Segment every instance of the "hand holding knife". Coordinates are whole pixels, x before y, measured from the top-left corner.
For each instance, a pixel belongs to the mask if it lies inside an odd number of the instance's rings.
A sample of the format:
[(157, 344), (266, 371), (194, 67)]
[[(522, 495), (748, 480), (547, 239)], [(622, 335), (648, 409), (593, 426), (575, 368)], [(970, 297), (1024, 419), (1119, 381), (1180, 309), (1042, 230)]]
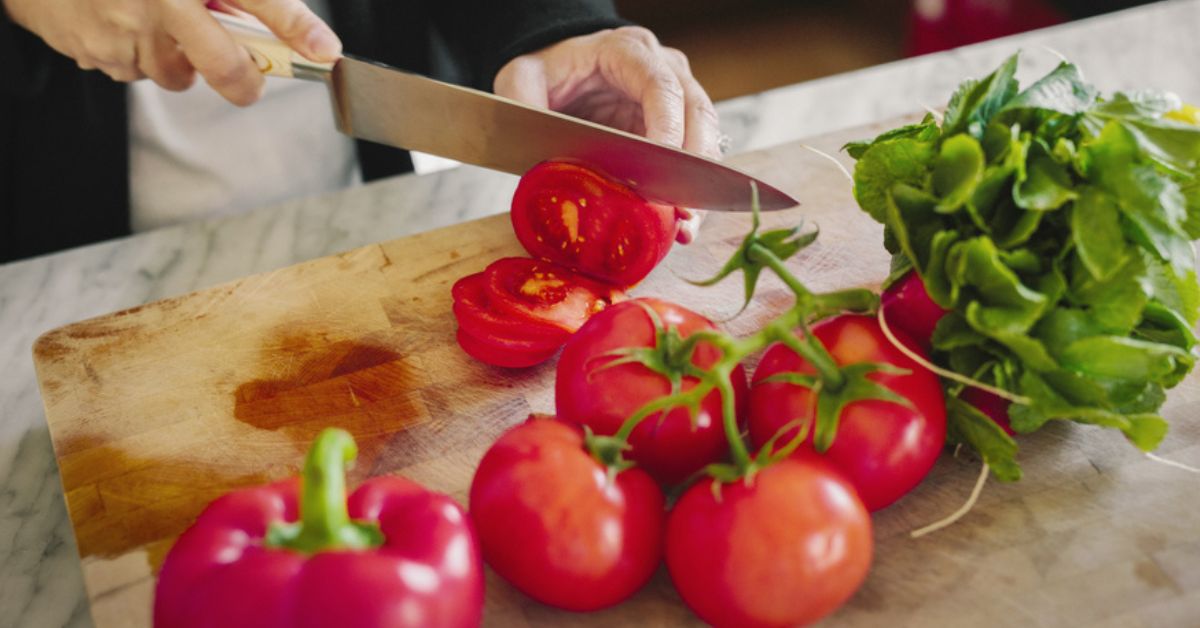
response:
[(225, 13), (212, 13), (251, 54), (260, 69), (267, 75), (323, 81), (329, 89), (336, 123), (341, 132), (361, 139), (424, 152), (519, 175), (541, 161), (554, 160), (581, 163), (629, 185), (648, 199), (684, 207), (731, 211), (749, 211), (750, 181), (757, 181), (764, 211), (796, 206), (796, 201), (774, 187), (718, 162), (641, 138), (635, 135), (476, 90), (445, 83), (348, 55), (332, 64), (313, 63), (294, 52), (259, 24)]

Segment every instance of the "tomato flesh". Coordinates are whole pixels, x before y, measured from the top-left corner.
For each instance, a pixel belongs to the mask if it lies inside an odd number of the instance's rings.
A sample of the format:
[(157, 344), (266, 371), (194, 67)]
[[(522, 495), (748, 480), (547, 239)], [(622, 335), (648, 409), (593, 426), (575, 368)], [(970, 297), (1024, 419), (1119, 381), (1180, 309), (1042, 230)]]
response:
[(587, 452), (579, 428), (554, 420), (532, 419), (509, 430), (492, 445), (479, 464), (470, 488), (470, 513), (477, 527), (484, 558), (498, 574), (530, 597), (546, 604), (574, 611), (589, 611), (616, 604), (633, 594), (648, 580), (661, 560), (665, 514), (663, 494), (648, 474), (637, 468), (621, 471), (610, 485), (606, 469)]
[(673, 582), (686, 604), (704, 621), (716, 626), (758, 627), (803, 625), (814, 622), (841, 606), (863, 583), (871, 562), (873, 547), (870, 517), (849, 482), (819, 455), (809, 453), (770, 465), (751, 478), (719, 486), (719, 498), (714, 496), (711, 477), (688, 488), (667, 518), (666, 562)]
[[(865, 361), (886, 363), (909, 371), (905, 376), (875, 372), (868, 377), (907, 399), (912, 407), (881, 400), (861, 400), (850, 403), (843, 410), (834, 442), (824, 454), (854, 485), (867, 508), (872, 511), (884, 508), (911, 490), (926, 476), (942, 450), (946, 435), (946, 420), (943, 394), (938, 378), (902, 353), (887, 340), (874, 316), (840, 315), (813, 325), (812, 331), (825, 345), (839, 365)], [(814, 373), (811, 365), (785, 346), (776, 345), (767, 350), (754, 375), (750, 397), (749, 430), (752, 441), (760, 447), (787, 424), (797, 419), (810, 423), (814, 416), (814, 400), (809, 389), (783, 382), (763, 382), (767, 378), (781, 372)], [(913, 351), (920, 352), (913, 341), (897, 331), (895, 335)], [(813, 448), (811, 430), (803, 447)], [(795, 433), (795, 427), (782, 440)]]
[(526, 342), (526, 351), (555, 350), (563, 345), (570, 333), (554, 325), (535, 323), (501, 315), (491, 309), (486, 290), (487, 278), (486, 273), (477, 273), (461, 279), (452, 287), (453, 311), (461, 329), (478, 339), (495, 338)]
[(518, 239), (526, 250), (534, 257), (555, 262), (616, 286), (628, 287), (642, 280), (669, 251), (677, 231), (676, 208), (648, 202), (624, 185), (575, 164), (559, 162), (544, 162), (532, 168), (520, 180), (512, 202), (511, 220)]
[(582, 276), (555, 264), (526, 258), (504, 258), (494, 262), (485, 269), (487, 298), (493, 311), (515, 320), (556, 327), (568, 333), (577, 331), (591, 316), (625, 297), (621, 291)]
[(470, 356), (475, 359), (493, 366), (512, 368), (522, 368), (537, 365), (551, 358), (558, 350), (554, 348), (547, 350), (532, 350), (512, 347), (503, 340), (495, 337), (479, 338), (461, 328), (456, 333), (456, 339), (461, 349)]
[[(643, 298), (617, 304), (594, 316), (565, 345), (557, 367), (555, 391), (557, 413), (560, 419), (587, 426), (596, 434), (613, 435), (642, 405), (671, 393), (670, 380), (640, 364), (630, 363), (604, 368), (614, 350), (631, 347), (654, 347), (656, 339), (652, 320), (644, 308), (652, 309), (667, 327), (674, 326), (684, 338), (698, 331), (716, 329), (712, 322), (700, 315), (675, 304), (651, 298)], [(677, 484), (708, 464), (723, 459), (728, 449), (723, 423), (722, 401), (719, 391), (714, 390), (704, 398), (694, 421), (686, 408), (677, 408), (665, 413), (657, 413), (644, 419), (631, 433), (629, 458), (666, 484)], [(693, 354), (692, 363), (702, 369), (710, 367), (722, 357), (718, 348), (702, 343)], [(745, 371), (739, 365), (732, 375), (738, 407), (747, 396)], [(696, 385), (695, 378), (685, 378), (681, 388), (688, 391)]]

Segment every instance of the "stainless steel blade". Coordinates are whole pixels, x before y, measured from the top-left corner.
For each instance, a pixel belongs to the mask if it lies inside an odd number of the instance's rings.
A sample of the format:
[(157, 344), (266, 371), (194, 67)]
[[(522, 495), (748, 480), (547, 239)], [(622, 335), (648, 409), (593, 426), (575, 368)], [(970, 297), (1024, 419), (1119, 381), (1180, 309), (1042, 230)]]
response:
[(362, 139), (427, 153), (520, 175), (539, 162), (553, 159), (578, 162), (600, 171), (635, 188), (644, 198), (677, 206), (724, 211), (750, 211), (751, 181), (757, 184), (763, 211), (795, 207), (799, 202), (770, 185), (723, 164), (594, 123), (526, 105), (480, 91), (444, 83), (369, 61), (346, 56), (335, 65), (329, 82), (339, 126), (344, 133)]

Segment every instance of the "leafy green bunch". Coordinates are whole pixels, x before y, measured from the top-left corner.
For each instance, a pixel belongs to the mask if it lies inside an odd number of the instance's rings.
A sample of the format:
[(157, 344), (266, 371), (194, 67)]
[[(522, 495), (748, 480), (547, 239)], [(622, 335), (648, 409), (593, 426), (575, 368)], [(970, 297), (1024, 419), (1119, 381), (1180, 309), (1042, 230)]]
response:
[[(1168, 425), (1158, 414), (1167, 390), (1179, 383), (1194, 365), (1195, 327), (1200, 308), (1193, 240), (1200, 237), (1200, 129), (1168, 115), (1182, 106), (1173, 94), (1155, 91), (1117, 93), (1105, 98), (1083, 80), (1076, 66), (1065, 62), (1022, 91), (1015, 78), (1016, 54), (985, 79), (965, 81), (951, 97), (940, 124), (932, 113), (920, 121), (844, 147), (856, 161), (854, 194), (862, 209), (885, 226), (885, 246), (894, 255), (891, 282), (915, 269), (933, 300), (950, 312), (940, 320), (932, 339), (935, 361), (957, 372), (1013, 393), (1009, 418), (1015, 432), (1032, 432), (1054, 418), (1119, 429), (1138, 449), (1153, 450), (1164, 436)], [(951, 435), (978, 448), (1000, 479), (1018, 479), (1014, 442), (971, 405), (951, 400)]]

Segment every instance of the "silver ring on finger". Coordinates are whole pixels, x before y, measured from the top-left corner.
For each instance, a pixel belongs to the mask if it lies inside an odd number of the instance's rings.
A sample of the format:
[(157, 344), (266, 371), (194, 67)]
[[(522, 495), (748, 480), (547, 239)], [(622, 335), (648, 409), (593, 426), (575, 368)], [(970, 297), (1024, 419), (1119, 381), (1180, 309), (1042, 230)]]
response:
[(732, 148), (733, 140), (728, 134), (721, 133), (718, 138), (717, 146), (719, 151), (722, 156), (727, 155)]

